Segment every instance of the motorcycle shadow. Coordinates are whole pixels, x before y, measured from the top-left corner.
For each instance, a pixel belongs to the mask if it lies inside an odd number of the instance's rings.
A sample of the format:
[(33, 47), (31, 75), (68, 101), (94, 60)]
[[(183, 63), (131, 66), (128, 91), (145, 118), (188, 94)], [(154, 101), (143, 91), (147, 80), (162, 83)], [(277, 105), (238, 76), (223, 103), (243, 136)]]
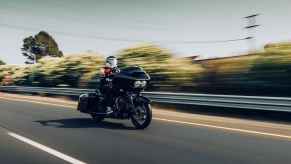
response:
[(46, 126), (58, 128), (94, 128), (113, 129), (133, 130), (136, 128), (127, 126), (122, 123), (117, 122), (113, 122), (105, 120), (101, 122), (97, 123), (93, 120), (89, 118), (66, 118), (62, 119), (48, 120), (43, 120), (33, 121), (39, 123), (43, 126)]

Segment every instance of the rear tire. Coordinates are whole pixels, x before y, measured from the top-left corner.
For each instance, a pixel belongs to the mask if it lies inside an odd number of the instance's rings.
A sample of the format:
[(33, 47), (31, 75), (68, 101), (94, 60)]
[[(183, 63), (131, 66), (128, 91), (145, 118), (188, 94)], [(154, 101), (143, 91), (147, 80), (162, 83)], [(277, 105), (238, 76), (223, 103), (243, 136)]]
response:
[[(150, 124), (152, 119), (152, 112), (151, 105), (146, 103), (142, 104), (139, 104), (139, 105), (134, 108), (136, 108), (132, 115), (131, 116), (131, 121), (137, 130), (138, 129), (143, 129), (147, 128)], [(141, 110), (142, 107), (142, 111), (144, 116), (140, 116), (141, 114), (137, 112), (142, 112), (137, 110)], [(146, 118), (141, 118), (144, 117)], [(140, 118), (137, 118), (138, 117)], [(141, 121), (143, 122), (140, 122)]]
[(99, 123), (103, 121), (104, 119), (104, 117), (96, 114), (94, 113), (90, 113), (91, 116), (93, 120), (97, 123)]

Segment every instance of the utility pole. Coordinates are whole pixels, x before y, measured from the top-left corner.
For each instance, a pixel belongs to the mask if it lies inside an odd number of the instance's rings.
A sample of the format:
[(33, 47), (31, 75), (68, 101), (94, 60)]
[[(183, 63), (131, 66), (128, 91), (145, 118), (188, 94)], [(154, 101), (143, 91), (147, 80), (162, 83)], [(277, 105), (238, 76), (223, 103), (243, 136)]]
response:
[(247, 30), (247, 40), (249, 47), (249, 53), (251, 53), (255, 51), (256, 49), (256, 43), (255, 32), (256, 28), (260, 26), (259, 24), (258, 26), (256, 19), (260, 14), (254, 14), (252, 15), (251, 15), (244, 17), (247, 21), (247, 26), (246, 26), (243, 28)]

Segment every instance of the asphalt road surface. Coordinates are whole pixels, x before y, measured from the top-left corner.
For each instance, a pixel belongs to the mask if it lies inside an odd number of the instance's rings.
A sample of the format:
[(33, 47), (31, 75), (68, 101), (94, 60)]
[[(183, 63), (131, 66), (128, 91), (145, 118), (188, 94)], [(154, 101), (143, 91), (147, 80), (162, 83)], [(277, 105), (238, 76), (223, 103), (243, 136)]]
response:
[(39, 98), (1, 94), (0, 99), (0, 163), (40, 163), (44, 164), (49, 163), (66, 163), (127, 164), (151, 164), (155, 163), (160, 164), (228, 164), (261, 164), (272, 164), (291, 163), (291, 125), (234, 118), (229, 118), (218, 116), (209, 116), (194, 114), (188, 114), (154, 109), (154, 119), (150, 127), (145, 130), (135, 130), (129, 121), (119, 121), (107, 119), (102, 124), (97, 124), (92, 121), (88, 115), (81, 114), (74, 110), (76, 103), (68, 101), (58, 101), (53, 99)]

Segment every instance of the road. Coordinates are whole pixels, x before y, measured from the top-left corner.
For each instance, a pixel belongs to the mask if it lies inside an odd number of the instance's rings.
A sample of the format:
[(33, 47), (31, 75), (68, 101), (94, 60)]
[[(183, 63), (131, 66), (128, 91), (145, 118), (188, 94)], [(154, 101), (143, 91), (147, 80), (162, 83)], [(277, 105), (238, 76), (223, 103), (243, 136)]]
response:
[(291, 133), (290, 131), (291, 125), (250, 120), (217, 116), (209, 116), (197, 114), (188, 114), (154, 109), (154, 119), (150, 127), (145, 130), (134, 130), (129, 121), (119, 121), (107, 119), (103, 123), (99, 124), (94, 123), (87, 115), (81, 114), (74, 110), (76, 103), (68, 101), (60, 101), (48, 98), (39, 98), (20, 96), (13, 96), (0, 93), (0, 163), (7, 163), (94, 163), (98, 164), (123, 163), (147, 164), (151, 163), (182, 164), (186, 163), (221, 164), (247, 163), (264, 164), (291, 163)]

